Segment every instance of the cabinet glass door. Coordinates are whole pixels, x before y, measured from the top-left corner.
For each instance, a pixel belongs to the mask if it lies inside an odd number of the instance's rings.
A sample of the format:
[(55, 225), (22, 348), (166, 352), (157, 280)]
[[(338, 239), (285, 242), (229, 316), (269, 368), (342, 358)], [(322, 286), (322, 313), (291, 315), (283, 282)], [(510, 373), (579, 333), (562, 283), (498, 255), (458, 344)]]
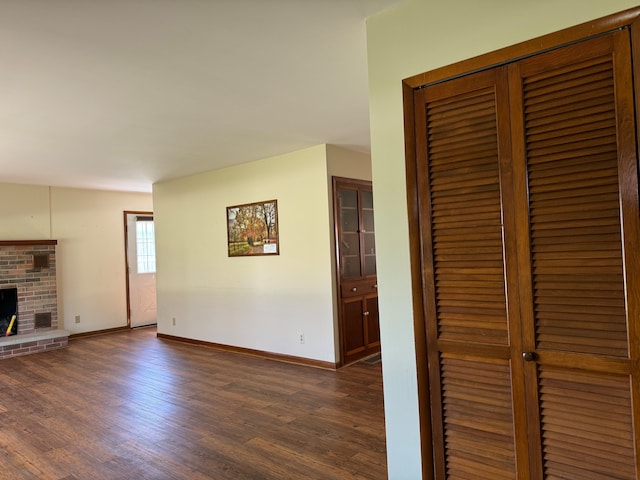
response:
[(341, 277), (361, 277), (360, 244), (358, 206), (358, 194), (357, 190), (347, 189), (341, 189), (338, 191), (340, 214), (340, 234)]
[(373, 196), (371, 191), (361, 191), (362, 217), (362, 228), (364, 256), (364, 275), (376, 275), (376, 270), (375, 234), (374, 221)]

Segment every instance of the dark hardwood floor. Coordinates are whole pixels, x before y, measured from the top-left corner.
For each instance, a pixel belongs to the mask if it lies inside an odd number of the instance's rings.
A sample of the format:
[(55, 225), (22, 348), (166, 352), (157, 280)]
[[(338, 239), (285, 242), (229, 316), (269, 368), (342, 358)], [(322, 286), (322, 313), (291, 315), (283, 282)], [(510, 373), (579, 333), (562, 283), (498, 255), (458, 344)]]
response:
[(157, 339), (154, 327), (72, 340), (67, 349), (0, 360), (0, 479), (31, 479), (90, 480), (105, 479), (341, 479), (386, 479), (386, 462), (381, 370), (379, 365), (356, 364), (333, 372)]

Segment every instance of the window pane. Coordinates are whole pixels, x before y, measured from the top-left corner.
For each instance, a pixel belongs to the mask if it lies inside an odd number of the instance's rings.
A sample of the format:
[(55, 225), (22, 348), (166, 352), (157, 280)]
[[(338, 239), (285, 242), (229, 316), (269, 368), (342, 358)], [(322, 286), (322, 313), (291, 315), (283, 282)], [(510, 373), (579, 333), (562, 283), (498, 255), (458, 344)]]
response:
[(153, 273), (156, 271), (155, 248), (155, 242), (154, 221), (136, 221), (137, 267), (138, 273)]

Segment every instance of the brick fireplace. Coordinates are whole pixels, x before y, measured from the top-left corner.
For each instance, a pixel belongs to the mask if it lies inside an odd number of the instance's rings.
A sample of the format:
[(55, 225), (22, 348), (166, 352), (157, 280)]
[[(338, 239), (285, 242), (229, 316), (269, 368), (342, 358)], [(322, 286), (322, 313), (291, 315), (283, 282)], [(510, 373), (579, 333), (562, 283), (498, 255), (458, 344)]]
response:
[(60, 348), (67, 346), (69, 332), (58, 329), (56, 270), (56, 240), (23, 240), (21, 241), (0, 241), (0, 290), (17, 289), (17, 335), (6, 336), (6, 331), (0, 331), (0, 359)]

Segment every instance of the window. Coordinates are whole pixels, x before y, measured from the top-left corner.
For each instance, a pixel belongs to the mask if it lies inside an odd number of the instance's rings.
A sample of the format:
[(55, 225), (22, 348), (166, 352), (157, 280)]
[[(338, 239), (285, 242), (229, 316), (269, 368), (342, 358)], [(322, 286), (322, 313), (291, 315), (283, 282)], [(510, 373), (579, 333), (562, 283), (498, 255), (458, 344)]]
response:
[(139, 274), (150, 273), (155, 273), (156, 269), (155, 246), (155, 239), (154, 222), (152, 217), (138, 217), (136, 223), (136, 241), (137, 263), (137, 271)]

